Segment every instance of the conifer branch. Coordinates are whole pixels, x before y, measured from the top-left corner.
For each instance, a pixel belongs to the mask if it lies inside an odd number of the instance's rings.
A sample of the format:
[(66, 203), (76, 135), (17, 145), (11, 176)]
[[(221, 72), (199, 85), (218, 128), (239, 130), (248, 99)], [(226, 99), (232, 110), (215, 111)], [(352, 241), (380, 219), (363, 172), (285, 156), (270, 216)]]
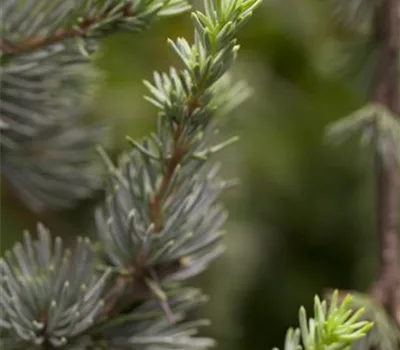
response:
[[(182, 38), (170, 44), (184, 64), (184, 69), (171, 68), (169, 74), (154, 73), (154, 84), (144, 82), (153, 96), (146, 98), (159, 109), (157, 133), (141, 142), (131, 141), (134, 151), (122, 158), (117, 168), (105, 156), (110, 175), (109, 195), (105, 207), (97, 211), (97, 221), (106, 255), (119, 273), (116, 282), (107, 299), (106, 308), (109, 315), (119, 314), (136, 300), (142, 298), (149, 292), (155, 294), (169, 319), (173, 319), (163, 288), (165, 280), (184, 279), (201, 271), (222, 251), (218, 241), (221, 235), (220, 227), (226, 218), (224, 211), (213, 203), (218, 193), (227, 186), (218, 180), (215, 169), (207, 170), (207, 156), (200, 159), (192, 156), (199, 153), (211, 155), (231, 142), (209, 148), (208, 143), (215, 130), (215, 116), (219, 106), (218, 100), (221, 91), (217, 88), (217, 83), (226, 73), (235, 59), (238, 48), (235, 37), (236, 28), (245, 21), (260, 2), (256, 0), (226, 0), (215, 6), (212, 1), (206, 1), (206, 13), (194, 12), (192, 16), (195, 27), (195, 43), (191, 46)], [(127, 290), (131, 290), (122, 306), (115, 304)], [(199, 235), (201, 231), (209, 237), (202, 243)], [(126, 246), (134, 249), (117, 253)], [(129, 229), (125, 229), (128, 221)]]
[[(94, 17), (86, 16), (80, 19), (78, 24), (70, 28), (58, 30), (50, 36), (45, 36), (34, 38), (15, 44), (5, 41), (4, 39), (0, 39), (0, 49), (5, 56), (19, 55), (28, 52), (69, 39), (77, 37), (85, 37), (88, 33), (91, 27), (107, 18), (109, 12), (110, 12), (119, 5), (117, 1), (101, 14)], [(132, 17), (128, 1), (124, 1), (127, 3), (120, 9), (124, 17)]]
[(140, 1), (136, 3), (130, 0), (87, 0), (80, 4), (75, 4), (80, 7), (75, 9), (71, 0), (71, 5), (59, 4), (65, 7), (64, 15), (66, 21), (69, 22), (67, 17), (72, 16), (72, 22), (66, 26), (40, 36), (27, 38), (19, 42), (14, 42), (1, 37), (0, 42), (0, 50), (4, 58), (28, 53), (47, 46), (63, 42), (69, 39), (78, 38), (97, 37), (105, 33), (103, 26), (109, 32), (119, 28), (123, 22), (133, 23), (138, 28), (158, 15), (169, 14), (175, 14), (183, 12), (190, 8), (185, 1), (177, 0), (157, 0), (144, 2)]

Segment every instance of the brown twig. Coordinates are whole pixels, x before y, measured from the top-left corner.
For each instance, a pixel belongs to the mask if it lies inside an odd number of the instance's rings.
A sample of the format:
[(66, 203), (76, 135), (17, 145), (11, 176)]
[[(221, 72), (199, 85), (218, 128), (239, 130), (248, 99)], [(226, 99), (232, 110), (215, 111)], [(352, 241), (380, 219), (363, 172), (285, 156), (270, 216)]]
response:
[(149, 203), (149, 209), (150, 217), (151, 221), (155, 224), (155, 232), (159, 232), (163, 229), (162, 214), (162, 200), (165, 194), (172, 179), (174, 173), (178, 165), (182, 159), (186, 152), (185, 146), (181, 143), (180, 139), (181, 135), (181, 128), (179, 124), (175, 124), (175, 132), (173, 138), (173, 148), (171, 156), (166, 166), (166, 171), (158, 190), (150, 200)]
[[(377, 196), (378, 228), (380, 240), (379, 255), (380, 259), (379, 274), (371, 293), (385, 308), (394, 319), (400, 306), (397, 299), (399, 284), (399, 244), (398, 229), (400, 210), (399, 193), (400, 189), (398, 181), (400, 174), (394, 156), (388, 155), (389, 159), (384, 162), (381, 155), (377, 150), (375, 160), (377, 175)], [(400, 100), (398, 58), (400, 50), (400, 0), (385, 0), (380, 8), (376, 21), (376, 32), (378, 41), (380, 57), (375, 74), (375, 79), (372, 94), (372, 101), (388, 107), (395, 115), (400, 115)]]
[[(174, 123), (175, 128), (173, 138), (173, 146), (172, 153), (166, 167), (166, 171), (158, 190), (154, 196), (150, 199), (149, 206), (149, 211), (151, 220), (155, 225), (155, 232), (159, 232), (163, 229), (162, 214), (162, 201), (165, 194), (172, 179), (174, 173), (177, 167), (186, 153), (187, 152), (186, 145), (180, 140), (182, 131), (179, 123)], [(188, 109), (187, 118), (190, 118), (194, 110), (199, 107), (199, 100), (197, 96), (193, 96), (188, 100), (187, 105)]]
[[(91, 27), (105, 19), (110, 11), (114, 9), (114, 7), (118, 5), (118, 1), (116, 3), (97, 17), (84, 17), (80, 22), (78, 26), (64, 29), (60, 29), (58, 30), (50, 36), (45, 36), (28, 39), (25, 41), (18, 43), (11, 43), (0, 38), (0, 49), (3, 55), (8, 56), (21, 54), (33, 51), (45, 46), (48, 46), (69, 39), (80, 37), (86, 37)], [(129, 3), (127, 2), (126, 6), (122, 9), (123, 17), (130, 17), (133, 15), (130, 9)]]

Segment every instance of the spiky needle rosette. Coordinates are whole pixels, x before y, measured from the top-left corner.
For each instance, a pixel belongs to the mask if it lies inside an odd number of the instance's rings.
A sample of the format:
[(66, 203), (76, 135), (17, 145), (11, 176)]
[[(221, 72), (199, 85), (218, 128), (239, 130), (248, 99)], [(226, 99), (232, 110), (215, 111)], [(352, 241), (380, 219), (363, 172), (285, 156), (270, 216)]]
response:
[[(304, 307), (300, 307), (299, 318), (300, 328), (289, 329), (285, 339), (284, 350), (308, 350), (331, 349), (340, 349), (349, 350), (357, 341), (366, 336), (373, 326), (373, 323), (362, 319), (365, 309), (360, 307), (354, 308), (352, 295), (346, 295), (343, 300), (339, 300), (339, 295), (338, 291), (334, 291), (329, 303), (325, 300), (321, 301), (319, 297), (315, 295), (314, 302), (314, 318), (308, 318)], [(275, 347), (274, 350), (279, 350)]]
[(58, 237), (52, 240), (50, 234), (43, 225), (38, 224), (38, 240), (33, 240), (27, 231), (24, 236), (24, 244), (17, 244), (12, 251), (7, 251), (0, 263), (1, 273), (0, 291), (1, 297), (0, 301), (1, 311), (0, 328), (2, 328), (2, 342), (9, 345), (18, 344), (18, 349), (26, 349), (34, 345), (49, 345), (58, 347), (74, 341), (93, 325), (103, 306), (102, 294), (108, 273), (104, 272), (100, 276), (95, 273), (91, 243), (88, 239), (78, 238), (74, 252), (63, 248), (63, 241)]

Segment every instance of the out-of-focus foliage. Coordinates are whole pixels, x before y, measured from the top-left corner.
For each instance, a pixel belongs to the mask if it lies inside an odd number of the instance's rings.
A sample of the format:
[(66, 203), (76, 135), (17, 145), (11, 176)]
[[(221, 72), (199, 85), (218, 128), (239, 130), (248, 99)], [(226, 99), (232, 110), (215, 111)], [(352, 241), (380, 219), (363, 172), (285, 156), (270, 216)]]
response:
[(353, 305), (354, 308), (363, 307), (366, 311), (363, 317), (373, 322), (374, 326), (367, 336), (362, 339), (354, 345), (354, 350), (362, 350), (371, 348), (375, 348), (385, 350), (389, 350), (396, 349), (398, 343), (400, 339), (400, 332), (398, 329), (396, 324), (393, 319), (387, 317), (386, 311), (377, 303), (368, 296), (363, 294), (354, 292), (352, 295), (354, 300)]
[[(240, 178), (240, 186), (226, 195), (226, 202), (231, 212), (225, 239), (227, 252), (198, 283), (211, 295), (210, 303), (201, 311), (214, 322), (207, 332), (218, 340), (218, 350), (262, 350), (281, 345), (288, 326), (297, 323), (298, 306), (312, 307), (312, 296), (328, 287), (365, 290), (374, 275), (377, 260), (372, 199), (372, 176), (367, 155), (359, 152), (357, 142), (350, 142), (339, 148), (327, 144), (323, 138), (327, 125), (361, 107), (365, 101), (365, 80), (359, 79), (356, 85), (352, 77), (334, 73), (332, 64), (342, 51), (342, 45), (336, 45), (338, 29), (328, 24), (331, 16), (325, 3), (317, 0), (282, 0), (265, 2), (252, 21), (239, 35), (239, 41), (244, 43), (235, 72), (236, 77), (245, 78), (253, 90), (253, 97), (231, 116), (225, 130), (227, 134), (241, 134), (241, 141), (224, 154), (224, 174)], [(154, 109), (141, 98), (146, 92), (141, 79), (151, 76), (153, 69), (166, 70), (172, 63), (174, 58), (165, 44), (167, 37), (188, 36), (191, 31), (189, 17), (182, 17), (156, 24), (152, 29), (140, 35), (123, 34), (107, 39), (105, 49), (98, 61), (99, 68), (107, 72), (90, 114), (93, 118), (104, 121), (112, 128), (112, 153), (117, 154), (125, 145), (124, 138), (127, 134), (134, 138), (146, 135), (155, 126)], [(7, 187), (2, 184), (2, 250), (9, 247), (24, 227), (32, 228), (36, 219), (8, 195)], [(91, 203), (83, 203), (74, 210), (46, 217), (44, 221), (56, 231), (69, 238), (73, 232), (89, 232), (92, 224), (87, 222), (92, 207)], [(360, 56), (364, 47), (352, 47)]]

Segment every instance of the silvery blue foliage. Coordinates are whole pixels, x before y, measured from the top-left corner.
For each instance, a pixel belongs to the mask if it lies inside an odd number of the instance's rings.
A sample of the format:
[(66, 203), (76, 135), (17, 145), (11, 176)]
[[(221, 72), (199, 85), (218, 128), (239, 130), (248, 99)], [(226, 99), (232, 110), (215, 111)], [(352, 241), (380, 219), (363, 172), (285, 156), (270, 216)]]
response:
[[(120, 350), (133, 348), (142, 350), (189, 349), (193, 350), (209, 348), (214, 345), (214, 341), (210, 339), (201, 337), (192, 337), (198, 333), (198, 328), (209, 324), (208, 320), (185, 321), (185, 313), (190, 310), (195, 306), (200, 305), (207, 301), (200, 291), (192, 288), (185, 288), (175, 292), (168, 293), (169, 304), (173, 313), (173, 323), (164, 317), (162, 311), (159, 306), (158, 300), (154, 298), (146, 301), (131, 313), (116, 319), (117, 322), (108, 324), (101, 324), (93, 330), (92, 345), (101, 348), (106, 344), (105, 349)], [(97, 339), (97, 334), (100, 334), (99, 339)], [(106, 343), (103, 338), (107, 339)]]
[(92, 191), (101, 187), (102, 181), (100, 176), (102, 172), (101, 163), (97, 161), (94, 144), (105, 140), (106, 132), (105, 127), (83, 125), (79, 123), (66, 121), (60, 125), (49, 126), (36, 135), (32, 140), (21, 142), (10, 152), (3, 152), (2, 157), (2, 173), (13, 186), (22, 200), (29, 204), (32, 209), (38, 212), (45, 210), (49, 206), (53, 208), (60, 208), (69, 207), (77, 199), (88, 197)]
[(56, 347), (66, 344), (68, 340), (78, 336), (87, 330), (101, 313), (103, 306), (102, 293), (108, 273), (106, 272), (99, 276), (94, 269), (94, 260), (91, 243), (88, 239), (78, 238), (74, 252), (64, 248), (62, 240), (58, 237), (53, 240), (44, 225), (38, 225), (38, 239), (34, 241), (27, 231), (24, 236), (24, 244), (17, 244), (12, 251), (7, 251), (0, 263), (2, 279), (0, 285), (1, 299), (0, 303), (2, 311), (0, 326), (6, 334), (7, 338), (18, 339), (22, 349), (32, 345), (50, 344)]
[[(110, 194), (103, 208), (99, 209), (96, 214), (98, 232), (109, 261), (113, 266), (123, 269), (129, 268), (138, 269), (141, 265), (156, 266), (171, 266), (173, 274), (167, 277), (174, 280), (185, 279), (200, 272), (206, 268), (209, 262), (219, 255), (223, 249), (219, 242), (223, 234), (222, 226), (227, 216), (226, 210), (216, 202), (221, 192), (225, 188), (225, 183), (217, 177), (217, 168), (197, 172), (204, 161), (195, 159), (191, 162), (189, 171), (195, 174), (191, 176), (184, 173), (185, 167), (176, 172), (164, 198), (163, 213), (165, 220), (162, 228), (156, 232), (155, 227), (151, 220), (148, 203), (151, 192), (157, 185), (159, 160), (143, 159), (147, 156), (135, 149), (127, 158), (121, 172), (117, 169), (113, 169), (110, 178)], [(178, 185), (179, 189), (175, 191)]]

